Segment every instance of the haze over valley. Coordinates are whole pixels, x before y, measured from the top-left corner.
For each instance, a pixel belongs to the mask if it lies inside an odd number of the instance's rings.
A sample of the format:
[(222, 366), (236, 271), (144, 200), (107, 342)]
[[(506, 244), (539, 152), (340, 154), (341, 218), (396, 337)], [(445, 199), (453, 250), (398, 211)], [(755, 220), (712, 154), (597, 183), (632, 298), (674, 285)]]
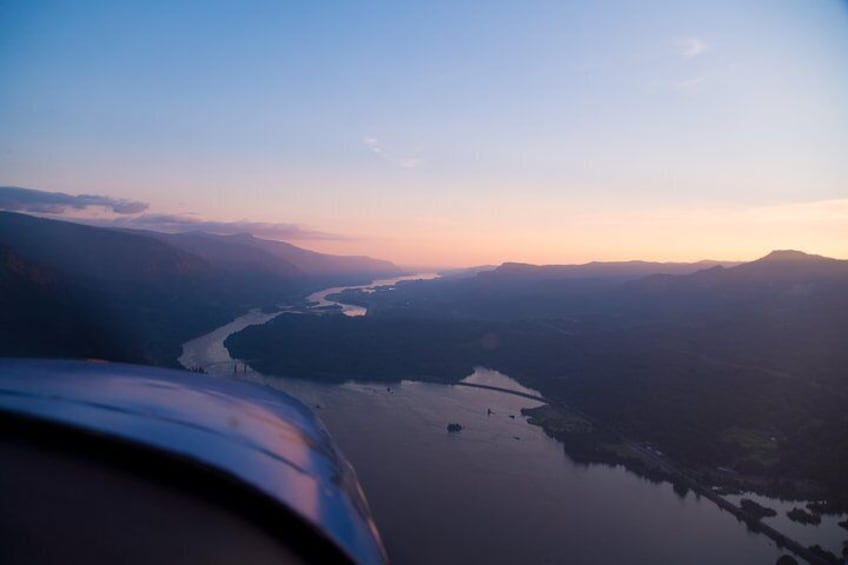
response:
[[(842, 343), (848, 332), (848, 261), (780, 249), (754, 261), (675, 263), (636, 261), (543, 266), (509, 263), (489, 269), (452, 272), (442, 277), (363, 287), (361, 283), (405, 274), (391, 263), (364, 257), (335, 257), (248, 235), (218, 235), (202, 232), (166, 233), (94, 227), (0, 211), (3, 355), (91, 358), (178, 367), (187, 343), (253, 308), (257, 313), (253, 321), (215, 336), (230, 353), (220, 360), (192, 354), (187, 369), (268, 377), (331, 384), (384, 382), (389, 391), (407, 381), (456, 384), (482, 367), (501, 372), (541, 395), (547, 405), (521, 412), (563, 446), (573, 461), (617, 465), (655, 481), (667, 481), (682, 491), (717, 488), (820, 503), (813, 511), (844, 513), (848, 507), (846, 420), (843, 408), (848, 395), (842, 369), (848, 362)], [(323, 306), (306, 298), (324, 287), (338, 287)], [(346, 315), (340, 304), (361, 306), (363, 316)], [(663, 454), (663, 462), (645, 455), (644, 446)], [(738, 513), (756, 531), (759, 517)]]
[[(847, 564), (848, 547), (848, 3), (838, 0), (628, 2), (624, 0), (407, 2), (69, 2), (12, 0), (0, 3), (0, 370), (0, 418), (29, 402), (40, 419), (79, 418), (88, 406), (110, 434), (128, 403), (139, 419), (123, 431), (174, 445), (176, 424), (192, 439), (176, 446), (253, 480), (247, 487), (286, 495), (278, 509), (308, 519), (302, 531), (258, 515), (263, 534), (287, 534), (301, 543), (328, 535), (327, 551), (366, 552), (369, 562), (405, 564), (619, 563)], [(45, 507), (0, 510), (0, 537), (27, 516), (52, 520), (61, 536), (84, 549), (102, 550), (65, 530), (50, 495)], [(160, 507), (209, 550), (228, 539)], [(256, 501), (229, 483), (203, 492), (240, 507)], [(45, 472), (49, 489), (81, 493)], [(208, 440), (258, 452), (245, 459)], [(96, 489), (107, 516), (121, 509)], [(6, 476), (28, 480), (42, 477), (8, 467)], [(151, 388), (146, 371), (174, 385)], [(192, 478), (180, 490), (208, 488)], [(44, 408), (69, 400), (71, 409)]]

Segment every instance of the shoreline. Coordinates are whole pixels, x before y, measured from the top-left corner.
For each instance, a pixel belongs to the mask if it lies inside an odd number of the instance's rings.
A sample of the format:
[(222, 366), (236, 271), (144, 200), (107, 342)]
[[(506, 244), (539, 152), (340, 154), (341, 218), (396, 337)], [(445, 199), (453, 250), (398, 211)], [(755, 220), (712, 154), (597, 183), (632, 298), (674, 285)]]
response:
[[(683, 497), (690, 489), (696, 496), (706, 498), (744, 523), (750, 531), (762, 533), (775, 542), (778, 548), (787, 549), (802, 559), (815, 564), (839, 563), (839, 557), (834, 561), (825, 553), (817, 553), (814, 549), (806, 547), (769, 525), (762, 522), (760, 517), (745, 511), (742, 507), (724, 498), (728, 487), (739, 489), (739, 481), (749, 481), (748, 489), (769, 496), (776, 494), (770, 489), (763, 489), (763, 480), (739, 475), (720, 477), (711, 469), (690, 470), (676, 464), (650, 445), (636, 443), (585, 415), (569, 407), (552, 405), (542, 398), (533, 398), (547, 404), (534, 408), (521, 410), (522, 414), (529, 416), (528, 423), (541, 427), (548, 436), (558, 441), (575, 463), (620, 465), (636, 475), (657, 483), (665, 481), (671, 483), (677, 493)], [(497, 388), (458, 382), (453, 378), (425, 379), (421, 381), (452, 385), (463, 384), (480, 388)], [(344, 304), (327, 299), (334, 294), (322, 290), (326, 308), (341, 309), (344, 314)], [(225, 344), (226, 336), (221, 336), (220, 343), (231, 363), (247, 363), (243, 360), (233, 358)], [(322, 310), (320, 301), (307, 309), (317, 314)], [(816, 497), (809, 497), (789, 497), (789, 499), (808, 501)], [(797, 489), (793, 487), (794, 494), (804, 493), (804, 488)], [(261, 372), (272, 376), (274, 370)], [(504, 390), (501, 392), (514, 394), (514, 391)], [(721, 488), (708, 487), (703, 484), (714, 485)], [(284, 312), (277, 312), (271, 319)], [(782, 498), (780, 492), (774, 498)]]
[[(522, 409), (521, 413), (528, 417), (528, 423), (541, 427), (547, 435), (562, 444), (567, 455), (577, 463), (622, 466), (629, 471), (652, 482), (669, 482), (681, 497), (690, 491), (713, 502), (720, 510), (729, 512), (753, 532), (764, 534), (775, 542), (780, 549), (786, 549), (813, 565), (826, 565), (842, 563), (840, 556), (816, 546), (807, 547), (762, 521), (762, 516), (747, 511), (723, 496), (729, 487), (721, 484), (706, 486), (692, 475), (704, 475), (704, 470), (691, 470), (683, 468), (663, 455), (660, 451), (646, 444), (640, 444), (602, 427), (586, 415), (570, 407), (548, 404), (535, 408)], [(808, 503), (809, 499), (789, 499)]]

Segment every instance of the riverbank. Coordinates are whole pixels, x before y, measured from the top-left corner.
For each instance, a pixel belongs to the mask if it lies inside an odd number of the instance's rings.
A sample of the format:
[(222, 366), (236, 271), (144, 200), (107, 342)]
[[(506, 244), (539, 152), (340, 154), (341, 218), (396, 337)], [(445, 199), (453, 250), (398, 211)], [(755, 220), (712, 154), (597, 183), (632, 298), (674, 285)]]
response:
[[(664, 485), (645, 482), (620, 468), (599, 465), (588, 470), (563, 455), (561, 444), (520, 416), (520, 409), (541, 404), (529, 398), (542, 395), (497, 372), (478, 368), (460, 381), (474, 386), (450, 386), (403, 381), (390, 387), (364, 384), (326, 384), (266, 376), (253, 371), (233, 373), (234, 360), (222, 343), (228, 332), (261, 321), (254, 312), (185, 345), (184, 354), (215, 375), (258, 382), (287, 391), (315, 408), (356, 469), (394, 563), (415, 565), (436, 562), (447, 565), (479, 561), (495, 564), (519, 562), (536, 563), (561, 561), (566, 554), (572, 563), (627, 562), (642, 565), (664, 562), (751, 564), (773, 565), (779, 554), (771, 543), (746, 536), (736, 525), (720, 517), (714, 507), (691, 496), (682, 498)], [(460, 422), (464, 430), (458, 435), (445, 432), (448, 421)], [(609, 536), (628, 542), (600, 546), (594, 541)], [(452, 501), (449, 509), (437, 501)], [(686, 522), (697, 526), (678, 528)], [(674, 530), (673, 540), (665, 534)], [(572, 525), (563, 532), (562, 524)]]
[[(629, 440), (620, 434), (597, 423), (581, 412), (562, 404), (555, 405), (547, 404), (535, 408), (521, 409), (530, 424), (539, 426), (551, 437), (562, 443), (567, 454), (578, 462), (589, 464), (596, 463), (622, 466), (635, 474), (654, 482), (669, 481), (679, 496), (684, 496), (690, 491), (715, 503), (718, 508), (731, 514), (751, 531), (763, 534), (772, 539), (780, 548), (785, 548), (813, 565), (837, 565), (843, 562), (836, 554), (816, 545), (807, 547), (767, 524), (762, 519), (776, 513), (744, 498), (736, 505), (723, 495), (736, 492), (739, 485), (761, 484), (761, 479), (739, 475), (721, 480), (726, 473), (719, 473), (717, 481), (704, 482), (704, 478), (716, 476), (712, 469), (687, 469), (672, 461), (654, 446)], [(787, 486), (792, 493), (802, 492), (818, 495), (823, 491), (804, 483)], [(822, 507), (811, 505), (812, 509)]]
[[(749, 529), (762, 532), (785, 547), (792, 542), (798, 555), (814, 563), (827, 562), (814, 560), (820, 558), (802, 545), (794, 542), (771, 527), (754, 521), (748, 522), (752, 518), (744, 514), (739, 506), (729, 503), (716, 493), (700, 486), (704, 483), (684, 474), (668, 461), (653, 446), (623, 441), (616, 435), (579, 412), (570, 411), (564, 419), (556, 410), (546, 413), (541, 406), (537, 412), (528, 414), (544, 430), (545, 434), (556, 439), (565, 446), (568, 454), (577, 464), (598, 462), (607, 463), (610, 468), (621, 465), (638, 476), (648, 478), (659, 486), (664, 481), (671, 483), (675, 494), (683, 500), (690, 491), (699, 499), (704, 498), (713, 502), (721, 510), (726, 510), (742, 521), (749, 524)], [(460, 367), (448, 368), (441, 364), (432, 374), (443, 372), (468, 375), (468, 371)], [(383, 368), (392, 370), (383, 377), (397, 383), (401, 379), (394, 364), (388, 363)], [(313, 304), (324, 309), (333, 307), (332, 292), (324, 295), (325, 304)], [(342, 322), (346, 319), (352, 321), (354, 316), (334, 316), (320, 324)], [(348, 380), (338, 374), (327, 373), (329, 383), (341, 383)], [(370, 376), (371, 380), (382, 375), (369, 370), (361, 372), (364, 379)], [(446, 384), (456, 384), (456, 379), (440, 376), (437, 380)], [(281, 344), (291, 345), (286, 339), (274, 340), (273, 346), (278, 350)], [(384, 388), (388, 399), (398, 389), (393, 385), (390, 390)], [(250, 357), (237, 353), (237, 357), (253, 363)], [(253, 366), (263, 372), (275, 373), (259, 365)], [(323, 400), (314, 404), (321, 404), (321, 411), (328, 408)], [(303, 371), (294, 371), (290, 374), (303, 376)], [(465, 438), (469, 429), (464, 429), (461, 436)], [(271, 378), (268, 382), (287, 382)], [(444, 422), (440, 422), (439, 429), (444, 430)], [(460, 343), (461, 340), (452, 339), (451, 343)], [(774, 535), (767, 535), (771, 529)], [(509, 437), (514, 440), (521, 436)], [(318, 385), (332, 387), (337, 385)], [(484, 340), (481, 345), (489, 344)]]

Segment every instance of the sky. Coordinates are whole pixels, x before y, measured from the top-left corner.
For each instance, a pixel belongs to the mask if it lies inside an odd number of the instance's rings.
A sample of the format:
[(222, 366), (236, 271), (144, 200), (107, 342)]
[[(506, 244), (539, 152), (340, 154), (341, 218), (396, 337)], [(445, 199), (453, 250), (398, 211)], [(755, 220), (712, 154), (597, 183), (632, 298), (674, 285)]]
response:
[(560, 263), (641, 258), (657, 260), (751, 259), (785, 247), (848, 259), (848, 1), (794, 0), (475, 2), (199, 2), (0, 1), (0, 208), (109, 224), (171, 230), (249, 231), (320, 251), (381, 257), (405, 266), (466, 266), (514, 261)]

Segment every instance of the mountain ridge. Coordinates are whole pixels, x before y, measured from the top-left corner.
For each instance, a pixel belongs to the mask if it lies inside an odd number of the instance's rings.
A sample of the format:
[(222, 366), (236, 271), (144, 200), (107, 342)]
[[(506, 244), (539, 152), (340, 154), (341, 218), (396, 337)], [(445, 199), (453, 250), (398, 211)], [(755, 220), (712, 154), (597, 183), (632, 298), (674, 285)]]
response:
[(262, 240), (191, 234), (175, 235), (105, 228), (0, 210), (0, 289), (3, 293), (0, 317), (6, 339), (0, 345), (0, 354), (35, 354), (44, 356), (95, 357), (111, 360), (175, 366), (182, 342), (209, 331), (249, 309), (293, 302), (322, 287), (364, 282), (400, 271), (392, 264), (375, 260), (345, 259), (337, 269), (333, 257), (302, 250), (319, 268), (309, 273), (286, 261), (281, 252), (300, 248)]

